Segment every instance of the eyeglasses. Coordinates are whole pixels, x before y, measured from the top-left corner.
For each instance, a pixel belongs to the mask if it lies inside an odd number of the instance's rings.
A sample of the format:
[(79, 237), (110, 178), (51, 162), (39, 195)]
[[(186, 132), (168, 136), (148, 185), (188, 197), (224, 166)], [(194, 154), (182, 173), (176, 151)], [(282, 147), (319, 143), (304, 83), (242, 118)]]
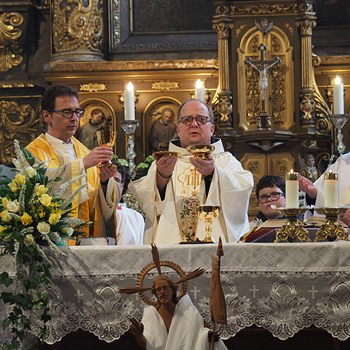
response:
[(84, 115), (85, 111), (84, 109), (78, 108), (74, 110), (70, 109), (54, 110), (51, 111), (57, 113), (61, 115), (66, 118), (72, 118), (73, 114), (75, 113), (78, 118), (80, 118)]
[(272, 192), (271, 194), (267, 195), (260, 195), (258, 199), (260, 203), (266, 203), (270, 197), (271, 202), (272, 201), (278, 200), (281, 196), (284, 196), (284, 193), (280, 192)]
[(211, 123), (211, 118), (208, 116), (200, 116), (198, 115), (194, 117), (192, 116), (187, 116), (181, 117), (179, 118), (179, 122), (184, 124), (186, 126), (190, 126), (193, 122), (194, 118), (198, 125), (205, 125), (206, 123), (210, 121)]

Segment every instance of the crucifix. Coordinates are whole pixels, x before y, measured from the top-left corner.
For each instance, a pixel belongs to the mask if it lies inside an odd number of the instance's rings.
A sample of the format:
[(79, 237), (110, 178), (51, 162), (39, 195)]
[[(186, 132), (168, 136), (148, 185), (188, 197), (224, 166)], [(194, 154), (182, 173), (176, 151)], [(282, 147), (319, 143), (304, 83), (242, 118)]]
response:
[(257, 128), (260, 130), (271, 130), (271, 118), (268, 114), (266, 110), (266, 94), (268, 83), (267, 72), (273, 67), (281, 62), (281, 60), (279, 57), (275, 57), (273, 60), (269, 60), (265, 59), (265, 55), (266, 47), (263, 43), (259, 45), (260, 55), (260, 60), (254, 60), (253, 62), (249, 56), (245, 61), (244, 60), (245, 64), (249, 65), (255, 70), (259, 72), (260, 78), (259, 84), (262, 92), (261, 105), (261, 111), (259, 116), (257, 116), (258, 121), (257, 124)]

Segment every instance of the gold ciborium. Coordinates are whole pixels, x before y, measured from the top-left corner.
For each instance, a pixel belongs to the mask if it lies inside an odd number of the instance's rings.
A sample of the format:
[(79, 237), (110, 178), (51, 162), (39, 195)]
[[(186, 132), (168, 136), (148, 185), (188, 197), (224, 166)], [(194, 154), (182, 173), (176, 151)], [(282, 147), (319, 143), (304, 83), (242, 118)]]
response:
[(333, 208), (316, 208), (317, 214), (325, 215), (326, 219), (326, 223), (322, 225), (318, 231), (316, 232), (315, 241), (321, 241), (325, 240), (334, 241), (335, 239), (344, 240), (348, 240), (348, 232), (338, 220), (338, 215), (345, 213), (349, 209), (348, 205), (343, 207)]
[[(111, 131), (110, 128), (103, 128), (103, 129), (96, 131), (97, 143), (98, 141), (99, 146), (104, 146), (113, 147), (115, 143), (117, 132), (115, 131)], [(97, 166), (100, 167), (115, 167), (115, 165), (113, 165), (111, 161), (102, 162)]]
[(207, 155), (213, 152), (215, 148), (215, 147), (211, 145), (201, 144), (199, 145), (191, 145), (186, 147), (186, 150), (194, 156), (203, 159), (207, 159)]
[(278, 214), (283, 215), (287, 218), (286, 224), (281, 227), (276, 233), (275, 243), (284, 242), (292, 242), (298, 240), (304, 242), (310, 241), (309, 237), (308, 232), (304, 227), (304, 223), (300, 220), (298, 218), (300, 215), (305, 213), (305, 211), (309, 209), (306, 207), (301, 208), (274, 208)]
[(206, 225), (205, 230), (205, 237), (202, 242), (205, 243), (212, 243), (214, 242), (212, 238), (212, 224), (213, 220), (217, 218), (219, 214), (219, 211), (220, 207), (218, 206), (200, 206), (199, 208), (198, 215), (200, 219), (204, 220)]

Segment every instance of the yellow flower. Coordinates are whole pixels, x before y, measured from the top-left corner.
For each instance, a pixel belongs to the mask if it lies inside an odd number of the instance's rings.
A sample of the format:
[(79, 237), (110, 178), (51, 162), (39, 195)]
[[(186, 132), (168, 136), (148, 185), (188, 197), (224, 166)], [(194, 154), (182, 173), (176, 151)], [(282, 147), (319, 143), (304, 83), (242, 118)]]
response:
[(6, 227), (1, 225), (0, 226), (0, 235), (6, 228)]
[(56, 224), (59, 220), (61, 218), (61, 214), (59, 213), (51, 213), (49, 219), (49, 223), (52, 224)]
[(48, 223), (44, 222), (40, 222), (37, 226), (38, 231), (42, 234), (45, 235), (49, 233), (50, 231), (50, 225)]
[(39, 199), (42, 205), (46, 207), (50, 205), (52, 197), (46, 194), (44, 194), (39, 198), (41, 199)]
[(8, 185), (12, 192), (14, 192), (14, 193), (18, 191), (19, 189), (19, 188), (12, 180), (12, 182), (8, 184)]
[(21, 174), (17, 174), (12, 182), (18, 186), (18, 187), (24, 184), (25, 184), (25, 177)]
[(8, 199), (5, 197), (3, 197), (2, 200), (2, 204), (4, 208), (7, 208)]
[(43, 185), (38, 185), (40, 186), (36, 187), (35, 194), (36, 195), (39, 197), (46, 193), (49, 190)]
[(45, 213), (44, 208), (43, 206), (40, 206), (38, 210), (38, 214), (40, 218), (44, 218), (45, 217)]
[(27, 234), (24, 239), (24, 244), (27, 246), (29, 246), (33, 244), (34, 242), (34, 238), (32, 234)]
[(0, 214), (1, 219), (5, 222), (7, 222), (11, 221), (12, 217), (13, 216), (9, 215), (7, 210), (3, 210)]
[(21, 221), (24, 226), (26, 226), (32, 223), (33, 221), (31, 216), (25, 212), (24, 212), (22, 216), (21, 217)]

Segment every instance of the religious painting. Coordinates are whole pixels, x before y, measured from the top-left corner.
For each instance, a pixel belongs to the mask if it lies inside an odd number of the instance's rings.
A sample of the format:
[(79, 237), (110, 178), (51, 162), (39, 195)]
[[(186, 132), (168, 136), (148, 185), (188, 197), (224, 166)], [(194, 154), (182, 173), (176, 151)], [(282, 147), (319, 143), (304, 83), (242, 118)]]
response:
[(80, 120), (80, 124), (75, 136), (81, 142), (90, 150), (98, 146), (98, 143), (96, 135), (96, 131), (108, 127), (108, 126), (112, 128), (112, 130), (116, 130), (115, 119), (115, 114), (111, 106), (106, 102), (102, 100), (98, 99), (89, 99), (81, 102), (80, 106), (86, 110), (83, 116)]
[(146, 153), (150, 154), (156, 151), (162, 151), (167, 150), (170, 142), (176, 135), (177, 112), (180, 105), (180, 102), (170, 98), (166, 99), (156, 100), (147, 107), (144, 115), (145, 119), (146, 131), (145, 139), (147, 144), (145, 144)]

